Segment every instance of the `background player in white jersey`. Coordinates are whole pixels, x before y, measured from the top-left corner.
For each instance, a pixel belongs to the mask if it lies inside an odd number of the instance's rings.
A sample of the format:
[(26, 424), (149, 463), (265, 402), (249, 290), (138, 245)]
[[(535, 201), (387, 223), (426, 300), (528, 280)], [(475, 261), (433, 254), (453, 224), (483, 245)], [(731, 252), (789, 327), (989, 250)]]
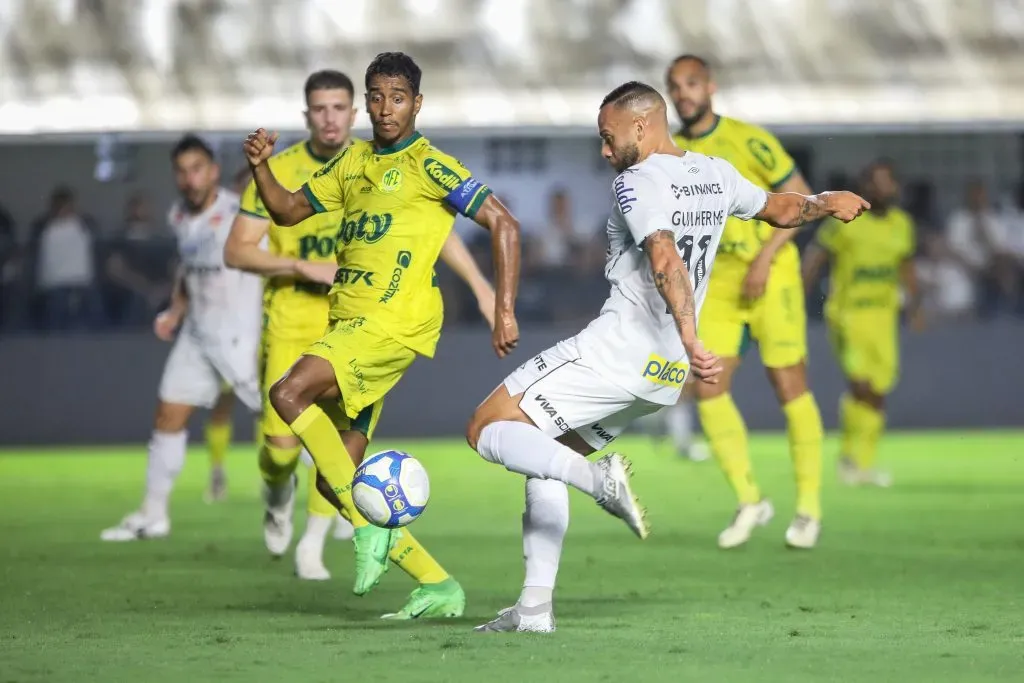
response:
[(679, 149), (671, 142), (664, 99), (648, 85), (632, 81), (612, 91), (600, 106), (599, 125), (603, 154), (620, 174), (613, 183), (615, 207), (608, 221), (609, 248), (605, 272), (612, 290), (598, 318), (575, 337), (561, 342), (519, 367), (478, 407), (469, 425), (467, 439), (483, 458), (526, 476), (526, 508), (523, 519), (526, 578), (519, 601), (477, 631), (553, 631), (552, 593), (569, 516), (567, 483), (591, 496), (603, 509), (620, 518), (642, 539), (650, 533), (645, 513), (630, 489), (628, 460), (614, 452), (592, 463), (584, 457), (607, 446), (634, 419), (676, 402), (689, 371), (702, 381), (714, 383), (722, 369), (718, 358), (704, 350), (697, 336), (697, 321), (726, 219), (731, 215), (746, 219), (757, 218), (788, 229), (830, 214), (847, 222), (869, 207), (861, 197), (843, 192), (806, 196), (794, 193), (771, 194), (747, 181), (726, 161)]
[(210, 148), (199, 138), (188, 134), (175, 145), (171, 157), (181, 198), (170, 209), (169, 222), (176, 236), (181, 263), (171, 306), (157, 316), (154, 326), (158, 336), (167, 337), (180, 327), (161, 378), (154, 430), (149, 443), (145, 495), (141, 508), (125, 517), (120, 524), (102, 532), (102, 540), (121, 541), (168, 536), (170, 529), (168, 502), (173, 485), (184, 464), (187, 442), (186, 425), (195, 408), (213, 408), (226, 384), (231, 387), (238, 398), (254, 412), (259, 411), (261, 402), (257, 379), (262, 284), (259, 277), (224, 267), (223, 247), (239, 204), (238, 196), (219, 186), (219, 167)]

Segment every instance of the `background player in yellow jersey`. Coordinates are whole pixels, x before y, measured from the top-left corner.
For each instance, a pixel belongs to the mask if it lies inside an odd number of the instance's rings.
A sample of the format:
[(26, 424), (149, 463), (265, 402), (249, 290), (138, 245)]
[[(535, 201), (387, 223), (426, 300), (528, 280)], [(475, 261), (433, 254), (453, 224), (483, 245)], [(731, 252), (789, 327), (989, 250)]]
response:
[(300, 438), (316, 463), (321, 488), (356, 525), (356, 593), (365, 593), (378, 582), (389, 556), (421, 584), (395, 618), (462, 615), (465, 599), (461, 588), (408, 533), (370, 527), (352, 506), (350, 487), (356, 463), (360, 462), (381, 412), (383, 400), (418, 355), (433, 356), (442, 324), (442, 303), (432, 270), (458, 211), (492, 231), (498, 284), (492, 341), (500, 357), (513, 350), (519, 338), (513, 311), (519, 267), (519, 224), (503, 206), (458, 161), (435, 148), (414, 129), (422, 101), (419, 67), (403, 53), (382, 53), (371, 63), (366, 72), (367, 107), (373, 127), (373, 143), (355, 143), (331, 160), (298, 191), (289, 191), (276, 180), (268, 163), (276, 137), (258, 129), (243, 145), (259, 192), (273, 220), (280, 225), (295, 225), (318, 213), (340, 210), (345, 218), (337, 235), (337, 274), (330, 295), (330, 328), (270, 390), (271, 405)]
[[(746, 426), (730, 394), (731, 378), (739, 364), (746, 335), (757, 341), (762, 360), (786, 418), (797, 488), (796, 515), (785, 534), (790, 547), (813, 548), (819, 540), (821, 515), (820, 490), (823, 430), (819, 411), (806, 379), (806, 319), (798, 251), (791, 242), (796, 230), (778, 231), (762, 221), (741, 221), (731, 217), (726, 224), (700, 321), (700, 336), (709, 351), (723, 358), (724, 370), (719, 384), (697, 384), (698, 412), (711, 449), (736, 494), (740, 505), (732, 522), (717, 538), (720, 548), (732, 548), (746, 543), (756, 526), (765, 525), (774, 515), (773, 505), (762, 494), (752, 475)], [(671, 63), (667, 76), (668, 91), (684, 126), (674, 140), (679, 147), (728, 160), (746, 179), (771, 192), (812, 193), (791, 159), (777, 139), (762, 128), (714, 113), (711, 100), (716, 88), (707, 62), (699, 57), (685, 54)]]
[[(253, 182), (249, 183), (242, 196), (240, 210), (225, 248), (225, 260), (230, 266), (265, 276), (261, 382), (265, 396), (268, 389), (326, 329), (329, 309), (328, 292), (336, 271), (335, 252), (336, 235), (344, 213), (330, 212), (316, 215), (294, 227), (283, 227), (272, 223)], [(305, 82), (306, 124), (311, 137), (278, 153), (269, 160), (270, 167), (287, 189), (296, 190), (318, 169), (352, 142), (350, 135), (355, 116), (354, 87), (350, 78), (339, 71), (327, 70), (312, 73)], [(301, 447), (299, 439), (267, 403), (261, 419), (260, 470), (266, 485), (267, 510), (264, 519), (265, 541), (272, 554), (279, 556), (286, 552), (292, 537), (293, 477)], [(300, 579), (327, 580), (331, 577), (323, 562), (323, 547), (332, 519), (338, 517), (334, 507), (316, 489), (315, 471), (310, 471), (307, 527), (296, 549), (295, 570)], [(472, 288), (488, 321), (493, 319), (494, 293), (458, 236), (453, 231), (442, 252), (444, 259)], [(349, 537), (353, 530), (349, 522), (339, 517), (339, 527), (347, 527)]]
[(912, 259), (915, 249), (915, 227), (910, 215), (895, 206), (899, 188), (891, 164), (878, 160), (863, 171), (861, 181), (863, 194), (871, 203), (871, 209), (848, 226), (828, 219), (818, 231), (815, 243), (808, 248), (804, 264), (805, 280), (809, 289), (814, 288), (824, 265), (831, 263), (830, 286), (825, 311), (833, 348), (848, 383), (848, 391), (839, 401), (842, 441), (839, 474), (846, 483), (888, 486), (891, 482), (889, 474), (874, 470), (877, 444), (884, 427), (885, 396), (893, 389), (898, 377), (900, 286), (905, 289), (910, 322), (917, 328), (921, 325), (917, 284)]

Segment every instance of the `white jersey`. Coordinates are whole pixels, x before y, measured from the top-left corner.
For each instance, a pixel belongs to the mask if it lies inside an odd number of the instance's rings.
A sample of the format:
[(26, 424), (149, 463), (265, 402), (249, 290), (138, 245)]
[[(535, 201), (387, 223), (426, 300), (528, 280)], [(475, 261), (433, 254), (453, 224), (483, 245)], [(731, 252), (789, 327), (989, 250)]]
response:
[(657, 231), (672, 231), (693, 287), (696, 311), (699, 315), (726, 219), (731, 215), (750, 220), (766, 205), (767, 193), (746, 180), (727, 161), (689, 151), (682, 156), (655, 154), (621, 173), (613, 182), (614, 207), (607, 224), (609, 247), (605, 274), (612, 289), (598, 317), (575, 338), (582, 361), (633, 395), (655, 403), (670, 405), (677, 402), (689, 365), (676, 325), (655, 285), (650, 262), (642, 248), (645, 238)]
[(239, 209), (239, 196), (221, 187), (212, 205), (200, 214), (191, 214), (180, 200), (169, 211), (168, 221), (176, 236), (188, 298), (188, 309), (182, 332), (197, 338), (203, 345), (232, 343), (241, 337), (258, 337), (261, 321), (262, 280), (259, 276), (226, 267), (223, 257), (224, 248), (234, 218)]

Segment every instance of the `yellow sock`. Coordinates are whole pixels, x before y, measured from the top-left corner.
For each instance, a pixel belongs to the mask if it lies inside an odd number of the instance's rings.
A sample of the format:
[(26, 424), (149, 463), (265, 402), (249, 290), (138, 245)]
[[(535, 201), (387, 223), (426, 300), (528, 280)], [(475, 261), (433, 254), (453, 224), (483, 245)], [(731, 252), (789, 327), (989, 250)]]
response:
[(230, 446), (232, 435), (232, 423), (230, 421), (223, 423), (207, 422), (205, 432), (206, 442), (210, 457), (210, 461), (213, 466), (220, 466), (224, 463), (227, 452)]
[(280, 447), (265, 441), (259, 452), (259, 466), (262, 477), (267, 484), (276, 485), (284, 483), (296, 469), (301, 448), (297, 446)]
[(327, 500), (319, 491), (316, 486), (316, 467), (314, 465), (307, 468), (308, 476), (308, 489), (307, 510), (309, 515), (321, 517), (333, 517), (338, 512), (332, 503)]
[(337, 497), (343, 509), (355, 528), (366, 526), (368, 522), (356, 509), (352, 500), (351, 485), (355, 471), (355, 467), (333, 422), (322, 409), (314, 404), (305, 409), (290, 426), (295, 434), (299, 437), (315, 462), (316, 469), (326, 481)]
[(816, 519), (821, 518), (821, 497), (822, 455), (824, 431), (820, 414), (816, 401), (809, 391), (783, 406), (783, 411), (787, 420), (789, 441), (795, 476), (797, 497), (796, 508), (797, 513)]
[(874, 466), (877, 454), (877, 445), (884, 428), (885, 418), (884, 414), (868, 404), (855, 400), (851, 400), (849, 410), (852, 414), (855, 431), (852, 450), (849, 455), (856, 465), (862, 470), (869, 470)]
[(412, 578), (421, 584), (427, 584), (438, 583), (451, 577), (448, 573), (408, 531), (403, 530), (395, 546), (389, 553), (389, 558), (400, 568)]
[(761, 498), (761, 493), (753, 477), (748, 449), (747, 428), (730, 394), (724, 394), (715, 398), (697, 402), (702, 427), (714, 455), (741, 504), (757, 503)]

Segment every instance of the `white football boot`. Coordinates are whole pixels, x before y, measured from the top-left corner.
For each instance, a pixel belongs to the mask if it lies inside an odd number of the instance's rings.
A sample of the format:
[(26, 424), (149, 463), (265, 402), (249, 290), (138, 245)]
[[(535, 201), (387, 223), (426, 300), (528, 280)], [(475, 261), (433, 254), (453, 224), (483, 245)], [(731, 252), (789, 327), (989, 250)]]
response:
[(601, 488), (596, 501), (604, 510), (626, 522), (630, 529), (641, 539), (646, 539), (650, 532), (650, 528), (646, 518), (646, 511), (642, 506), (630, 487), (631, 463), (619, 453), (611, 453), (595, 461), (602, 474)]
[(227, 478), (223, 466), (216, 466), (211, 469), (208, 487), (204, 495), (204, 502), (211, 504), (222, 502), (227, 499)]
[(351, 523), (338, 513), (333, 530), (333, 538), (337, 540), (348, 541), (352, 540), (354, 533), (354, 528)]
[(474, 632), (517, 632), (550, 633), (556, 630), (552, 607), (550, 602), (540, 606), (528, 608), (517, 605), (501, 610), (496, 618), (491, 621), (474, 628)]
[(750, 504), (740, 504), (731, 524), (718, 535), (718, 546), (722, 549), (728, 549), (735, 548), (744, 544), (749, 540), (755, 528), (767, 525), (774, 516), (774, 509), (769, 499), (765, 498), (758, 502)]
[(325, 581), (330, 579), (331, 575), (323, 561), (323, 546), (319, 539), (303, 538), (297, 545), (295, 555), (295, 572), (297, 577), (302, 580), (317, 581)]
[(813, 549), (817, 544), (821, 530), (821, 521), (805, 515), (797, 515), (787, 529), (785, 536), (785, 541), (787, 546), (794, 549)]
[(147, 517), (140, 510), (128, 515), (116, 526), (101, 531), (101, 540), (111, 542), (123, 542), (152, 539), (165, 538), (170, 534), (170, 523), (168, 518)]
[(263, 525), (265, 545), (273, 557), (281, 557), (286, 553), (291, 542), (293, 534), (293, 515), (297, 478), (293, 474), (285, 485), (275, 488), (264, 485), (264, 498), (266, 506)]
[(837, 470), (840, 481), (847, 486), (872, 486), (882, 488), (888, 488), (892, 486), (892, 476), (887, 472), (873, 469), (861, 470), (850, 458), (844, 457), (838, 461)]
[(687, 449), (682, 454), (685, 458), (693, 462), (704, 462), (710, 459), (711, 453), (709, 446), (703, 441), (693, 441)]

